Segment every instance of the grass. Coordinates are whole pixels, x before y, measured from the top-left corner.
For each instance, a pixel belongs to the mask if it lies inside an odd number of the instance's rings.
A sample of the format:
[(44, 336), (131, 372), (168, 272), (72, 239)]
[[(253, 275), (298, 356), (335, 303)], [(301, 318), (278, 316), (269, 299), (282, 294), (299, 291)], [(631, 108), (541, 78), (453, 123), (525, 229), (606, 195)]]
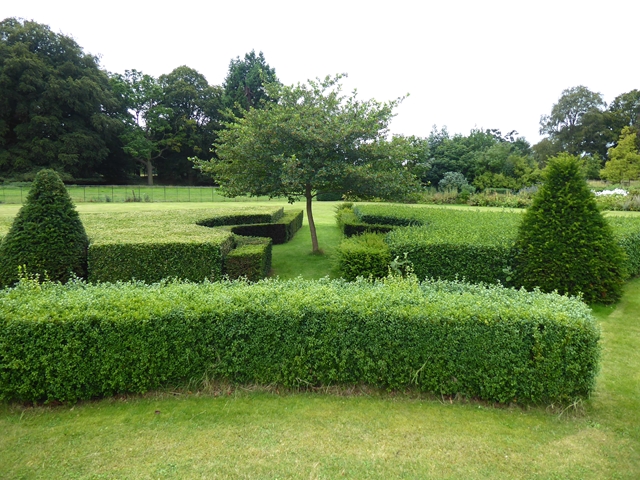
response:
[(603, 365), (594, 397), (583, 404), (563, 410), (543, 407), (497, 407), (484, 403), (357, 390), (352, 395), (278, 392), (273, 389), (233, 389), (217, 384), (198, 394), (164, 392), (140, 397), (109, 399), (68, 406), (25, 407), (0, 403), (0, 471), (3, 478), (394, 478), (634, 479), (640, 476), (640, 346), (639, 324), (640, 278), (628, 283), (623, 300), (615, 307), (595, 307), (595, 313), (603, 328)]
[[(0, 478), (19, 478), (389, 478), (640, 479), (640, 278), (627, 283), (622, 300), (614, 307), (595, 306), (594, 312), (603, 329), (603, 359), (596, 390), (591, 399), (577, 406), (499, 407), (480, 402), (361, 390), (309, 393), (279, 392), (274, 388), (233, 388), (223, 385), (211, 385), (197, 393), (165, 391), (144, 396), (101, 400), (73, 405), (30, 407), (0, 404)], [(341, 237), (333, 219), (334, 202), (318, 202), (313, 206), (323, 255), (312, 256), (307, 222), (291, 243), (274, 247), (274, 273), (286, 278), (300, 274), (307, 279), (333, 275), (332, 254)], [(77, 206), (82, 216), (109, 211), (144, 214), (150, 210), (184, 210), (184, 204), (83, 204)], [(0, 229), (8, 226), (20, 206), (0, 205)], [(212, 209), (213, 204), (189, 204), (189, 209)], [(269, 206), (287, 206), (282, 202), (269, 202)]]

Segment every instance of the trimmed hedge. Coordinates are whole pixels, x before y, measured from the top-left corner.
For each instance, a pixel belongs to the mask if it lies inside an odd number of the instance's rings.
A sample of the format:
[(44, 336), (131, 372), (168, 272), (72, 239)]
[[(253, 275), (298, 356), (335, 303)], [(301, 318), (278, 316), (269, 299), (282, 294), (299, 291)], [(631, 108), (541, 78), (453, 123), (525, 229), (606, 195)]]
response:
[(198, 284), (167, 282), (148, 286), (141, 283), (88, 285), (81, 283), (39, 285), (24, 279), (16, 288), (0, 291), (0, 399), (23, 401), (73, 401), (130, 392), (139, 393), (165, 386), (182, 385), (205, 376), (240, 383), (277, 384), (289, 387), (362, 384), (391, 389), (413, 388), (437, 394), (460, 395), (502, 402), (546, 402), (567, 401), (588, 396), (594, 387), (599, 355), (599, 331), (589, 308), (577, 299), (548, 294), (449, 282), (418, 282), (414, 279), (390, 278), (378, 282), (304, 281), (221, 282)]
[(270, 238), (256, 237), (238, 237), (236, 240), (236, 248), (230, 251), (225, 258), (224, 267), (224, 274), (231, 279), (237, 279), (243, 277), (250, 281), (257, 281), (268, 276), (271, 269), (272, 259), (272, 241)]
[(218, 241), (197, 243), (187, 242), (155, 243), (119, 243), (90, 245), (88, 252), (88, 282), (111, 282), (137, 280), (149, 283), (157, 282), (165, 278), (175, 278), (192, 281), (217, 280), (222, 277), (223, 259), (233, 246), (233, 236), (229, 235), (223, 242)]
[(397, 215), (392, 209), (391, 211), (385, 206), (377, 206), (353, 206), (353, 212), (360, 221), (366, 224), (374, 225), (397, 226), (416, 226), (424, 224), (422, 212), (410, 207), (404, 207), (402, 210), (402, 215)]
[(209, 227), (225, 226), (249, 224), (276, 223), (284, 217), (284, 208), (281, 208), (270, 214), (266, 213), (262, 214), (250, 213), (228, 214), (200, 220), (196, 222), (199, 225)]
[(389, 272), (389, 267), (391, 260), (391, 254), (388, 246), (384, 240), (384, 235), (378, 234), (367, 233), (360, 235), (351, 237), (343, 240), (336, 250), (336, 256), (339, 270), (342, 277), (348, 281), (352, 281), (361, 276), (377, 278), (385, 277)]
[(340, 210), (338, 213), (338, 222), (345, 236), (349, 237), (366, 233), (387, 233), (395, 229), (395, 226), (389, 225), (367, 224), (360, 221), (356, 215), (350, 210)]
[[(407, 253), (418, 278), (439, 278), (451, 280), (461, 277), (473, 283), (483, 282), (508, 284), (513, 283), (513, 248), (522, 216), (521, 212), (495, 211), (484, 211), (469, 209), (458, 210), (446, 208), (420, 207), (389, 205), (358, 205), (362, 217), (375, 221), (385, 216), (391, 217), (395, 215), (413, 220), (421, 221), (426, 225), (419, 227), (393, 228), (386, 238), (393, 258)], [(627, 272), (632, 276), (640, 275), (640, 217), (624, 216), (607, 216), (617, 242), (627, 254)], [(342, 218), (349, 218), (349, 211), (344, 211)], [(367, 276), (371, 273), (363, 270), (362, 275)]]
[(238, 235), (254, 237), (266, 237), (271, 238), (274, 244), (282, 244), (287, 242), (292, 239), (297, 231), (302, 227), (303, 219), (303, 210), (286, 212), (282, 218), (275, 223), (267, 223), (247, 225), (240, 225), (232, 226), (231, 230), (234, 234)]

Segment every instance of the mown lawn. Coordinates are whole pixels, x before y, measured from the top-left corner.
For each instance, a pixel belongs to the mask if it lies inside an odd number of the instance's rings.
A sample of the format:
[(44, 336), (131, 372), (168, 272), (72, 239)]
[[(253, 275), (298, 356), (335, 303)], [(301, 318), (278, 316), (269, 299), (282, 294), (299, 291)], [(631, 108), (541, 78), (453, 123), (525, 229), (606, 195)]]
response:
[[(318, 392), (282, 392), (273, 388), (231, 388), (216, 383), (198, 392), (156, 392), (143, 397), (116, 398), (70, 405), (32, 407), (0, 403), (0, 478), (451, 478), (640, 479), (640, 278), (628, 283), (623, 300), (613, 307), (596, 306), (594, 312), (603, 329), (602, 367), (594, 397), (575, 406), (498, 406), (462, 399), (419, 397), (407, 392), (344, 391)], [(297, 264), (303, 277), (315, 278), (333, 274), (331, 254), (340, 238), (333, 217), (333, 203), (316, 203), (320, 246), (326, 255), (310, 255), (310, 239), (306, 225), (291, 243), (274, 248), (274, 273), (284, 277), (295, 276), (293, 265)], [(79, 205), (81, 215), (123, 205)], [(168, 204), (124, 204), (126, 209), (163, 208)], [(0, 222), (7, 213), (6, 206), (0, 206)]]

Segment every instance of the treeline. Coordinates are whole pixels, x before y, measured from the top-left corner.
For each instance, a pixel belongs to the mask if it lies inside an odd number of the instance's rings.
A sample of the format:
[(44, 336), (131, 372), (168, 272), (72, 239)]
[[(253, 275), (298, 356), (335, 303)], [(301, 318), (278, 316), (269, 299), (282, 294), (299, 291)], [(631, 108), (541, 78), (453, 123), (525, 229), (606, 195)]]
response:
[(195, 156), (205, 160), (211, 157), (210, 149), (220, 130), (227, 108), (239, 116), (243, 110), (260, 105), (265, 98), (263, 83), (277, 81), (275, 70), (267, 64), (262, 53), (251, 52), (230, 62), (228, 75), (221, 86), (210, 85), (201, 73), (185, 65), (157, 78), (135, 70), (112, 74), (100, 68), (98, 58), (88, 54), (70, 37), (52, 32), (47, 25), (10, 18), (0, 22), (0, 181), (31, 181), (42, 168), (53, 168), (67, 181), (91, 183), (133, 183), (146, 176), (149, 185), (156, 181), (167, 184), (211, 184), (211, 177), (202, 175), (187, 158)]
[[(262, 53), (251, 52), (231, 60), (227, 76), (221, 86), (210, 85), (202, 74), (187, 66), (181, 66), (157, 78), (136, 70), (112, 74), (100, 68), (97, 57), (88, 54), (70, 37), (54, 33), (46, 25), (10, 18), (0, 22), (0, 181), (30, 181), (41, 168), (54, 168), (66, 181), (80, 183), (137, 183), (145, 176), (149, 183), (180, 184), (210, 184), (215, 180), (194, 168), (189, 158), (212, 159), (211, 145), (217, 141), (225, 121), (240, 117), (250, 108), (260, 108), (276, 99), (267, 96), (264, 84), (278, 81), (275, 70), (268, 65)], [(427, 137), (411, 137), (412, 153), (404, 162), (424, 185), (441, 189), (473, 190), (491, 188), (519, 189), (538, 183), (548, 158), (564, 151), (581, 158), (585, 175), (592, 179), (602, 178), (617, 183), (640, 178), (640, 158), (637, 135), (640, 125), (640, 89), (618, 95), (608, 106), (600, 94), (579, 86), (565, 90), (548, 115), (542, 115), (540, 132), (545, 138), (533, 147), (514, 130), (505, 134), (495, 129), (474, 129), (467, 135), (450, 135), (446, 128), (434, 128)]]

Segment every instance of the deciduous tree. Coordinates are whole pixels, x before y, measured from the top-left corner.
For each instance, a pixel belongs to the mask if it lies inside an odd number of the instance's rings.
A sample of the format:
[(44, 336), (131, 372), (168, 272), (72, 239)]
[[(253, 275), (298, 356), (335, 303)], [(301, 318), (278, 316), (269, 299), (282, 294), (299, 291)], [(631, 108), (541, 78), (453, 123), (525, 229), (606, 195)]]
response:
[(232, 196), (243, 194), (287, 197), (290, 202), (305, 198), (313, 251), (319, 250), (312, 210), (312, 200), (318, 191), (336, 191), (367, 196), (386, 197), (407, 193), (417, 187), (417, 181), (404, 166), (403, 161), (410, 155), (411, 143), (403, 138), (386, 139), (388, 125), (393, 115), (393, 109), (402, 99), (381, 103), (374, 100), (360, 101), (354, 92), (349, 97), (341, 94), (340, 75), (293, 86), (285, 86), (275, 83), (266, 86), (266, 95), (278, 101), (266, 103), (263, 109), (250, 108), (244, 117), (233, 119), (221, 133), (215, 148), (218, 158), (209, 162), (196, 160), (196, 164), (205, 172), (210, 173), (223, 186), (225, 194)]
[(608, 157), (609, 159), (600, 173), (601, 177), (615, 183), (634, 180), (640, 178), (640, 152), (638, 148), (637, 138), (637, 134), (632, 131), (631, 126), (623, 127), (617, 146), (609, 149)]

